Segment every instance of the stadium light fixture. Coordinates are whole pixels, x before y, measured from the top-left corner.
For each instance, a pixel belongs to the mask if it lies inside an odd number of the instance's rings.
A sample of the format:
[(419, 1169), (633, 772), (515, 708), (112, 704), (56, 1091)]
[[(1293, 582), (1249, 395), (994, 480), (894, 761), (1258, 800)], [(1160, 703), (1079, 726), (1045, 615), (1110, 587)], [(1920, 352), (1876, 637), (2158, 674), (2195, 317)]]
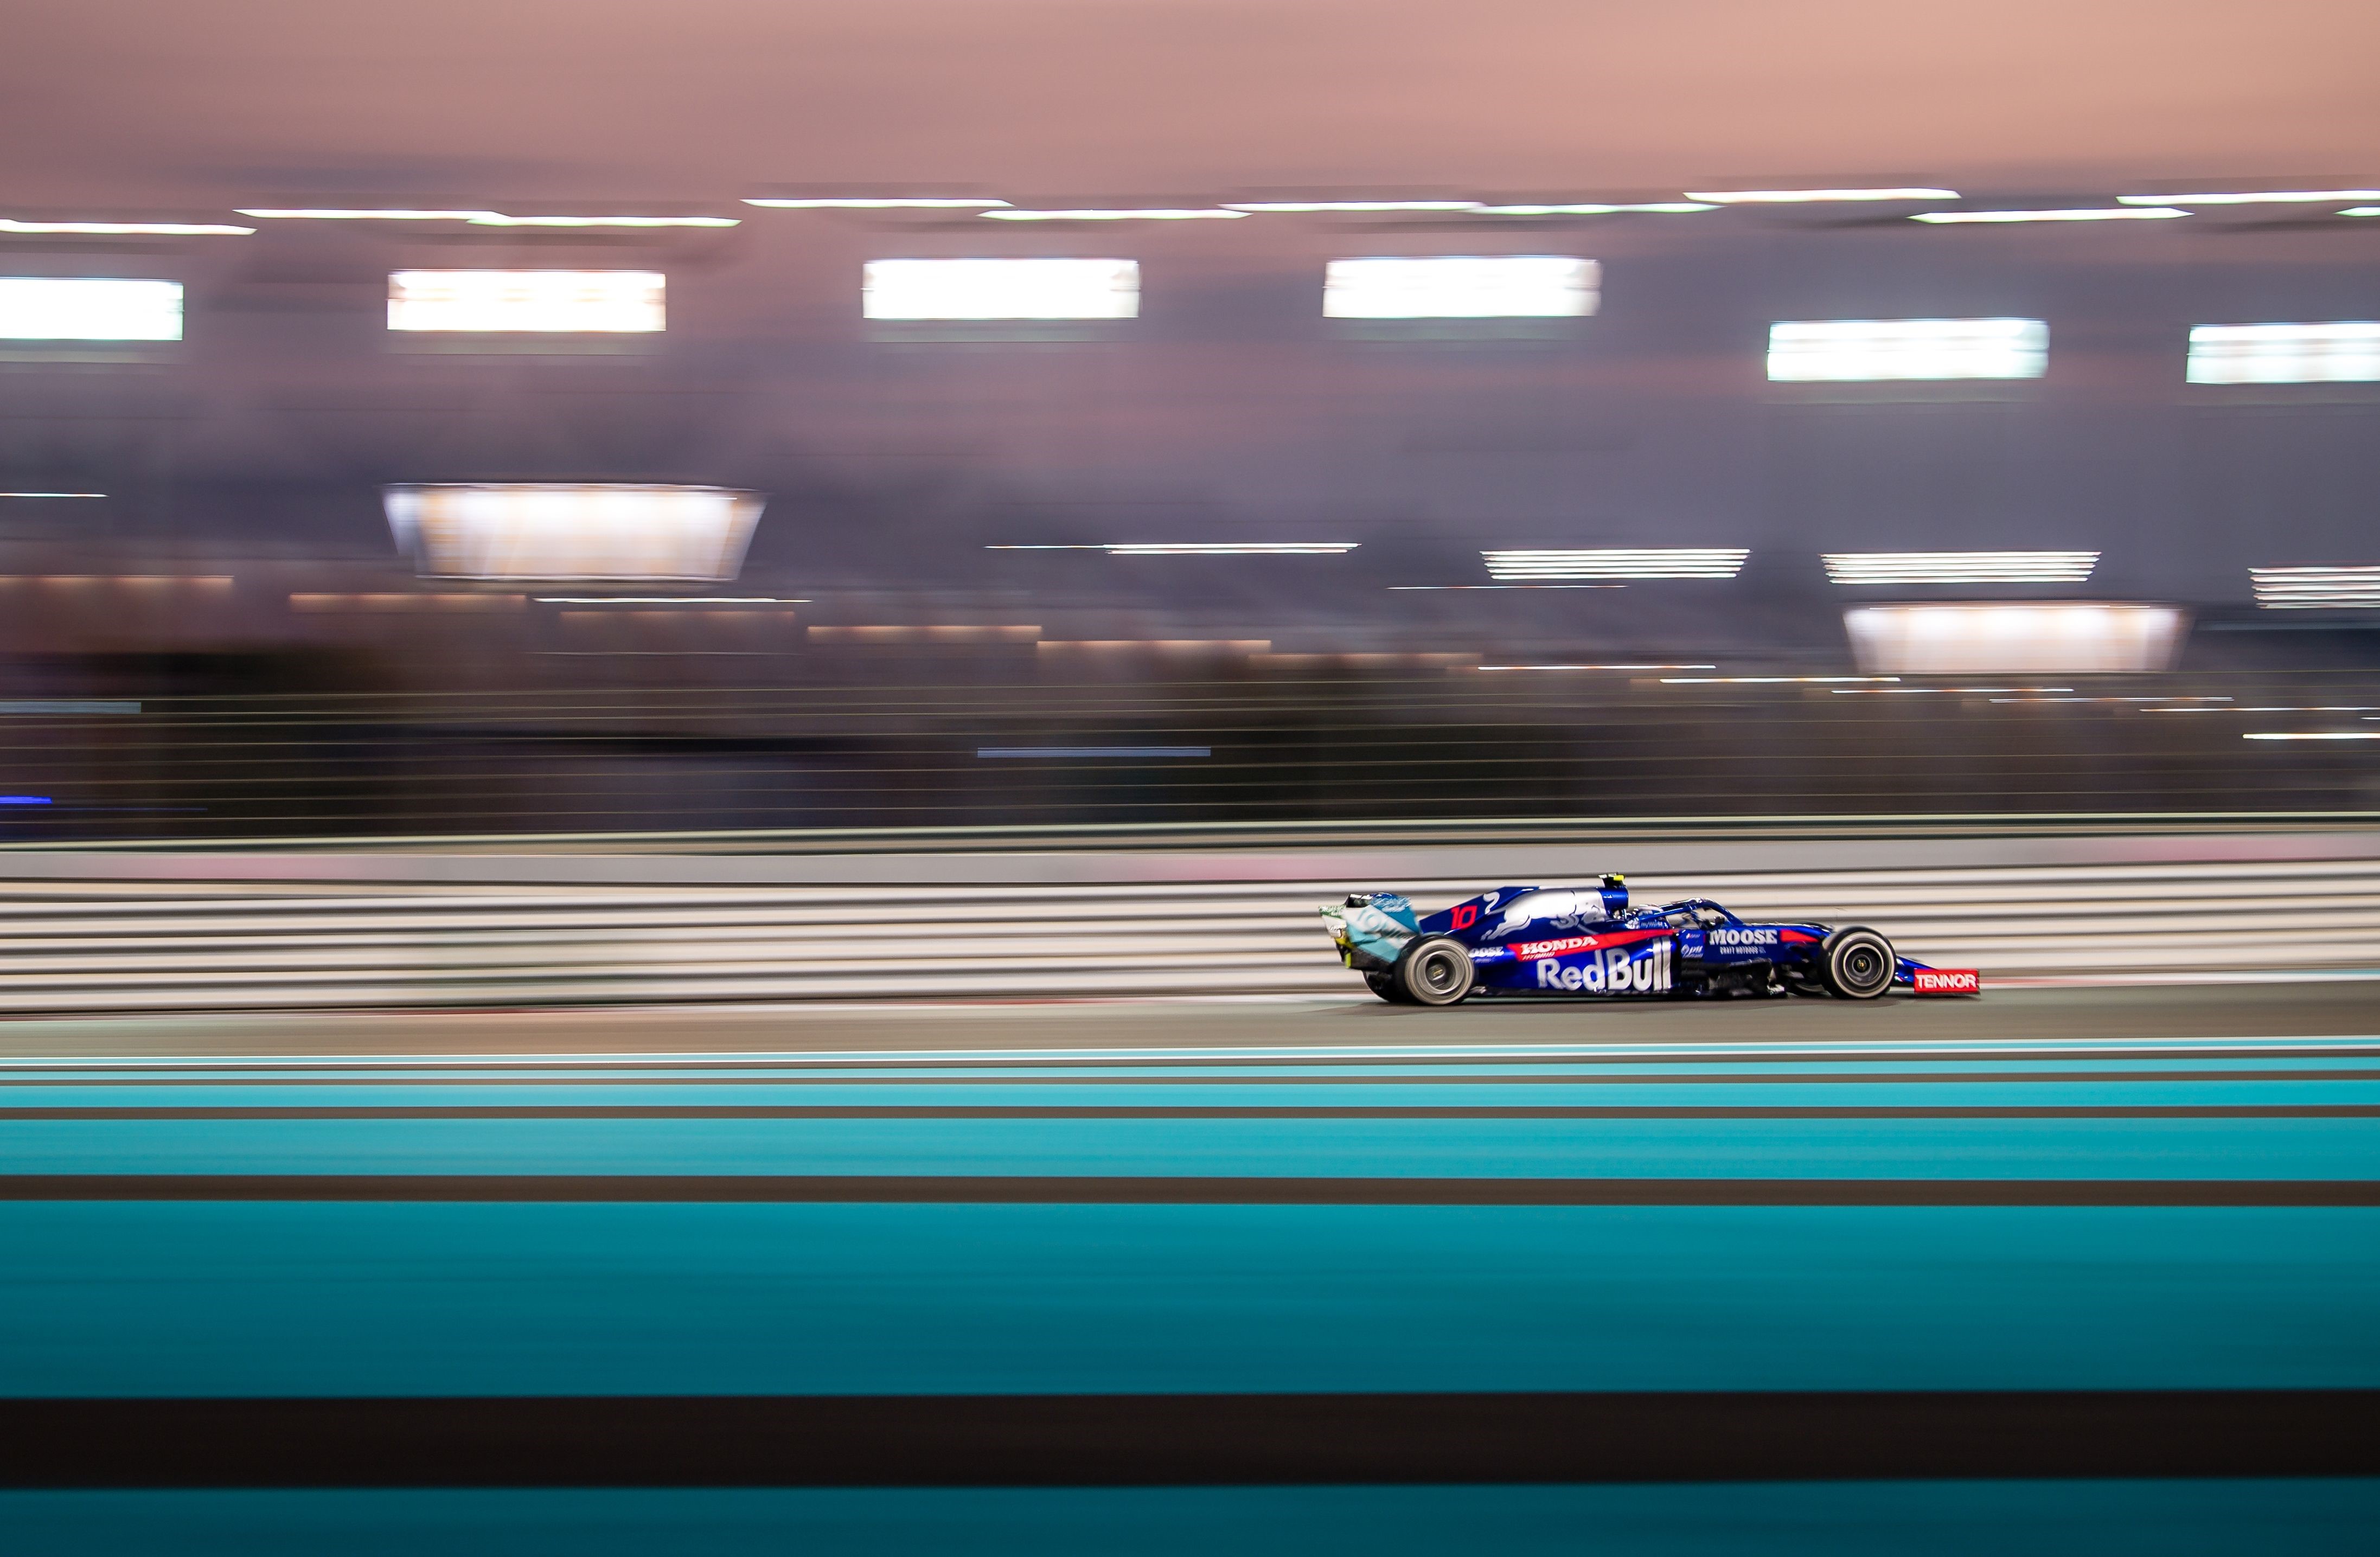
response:
[(92, 492), (40, 491), (11, 491), (0, 493), (0, 499), (34, 500), (98, 499), (104, 498), (107, 493)]
[(0, 340), (180, 341), (183, 334), (183, 286), (176, 281), (105, 277), (0, 276)]
[(1107, 208), (1029, 209), (1004, 208), (980, 211), (978, 214), (984, 219), (1015, 222), (1105, 222), (1229, 220), (1242, 219), (1251, 213), (1243, 210), (1214, 208)]
[(1265, 542), (1220, 542), (989, 543), (984, 549), (1002, 551), (1096, 551), (1121, 556), (1195, 555), (1269, 555), (1341, 554), (1355, 549), (1361, 543), (1332, 541)]
[(1662, 202), (1614, 203), (1588, 202), (1530, 204), (1479, 205), (1469, 208), (1471, 214), (1497, 216), (1600, 215), (1633, 213), (1687, 213), (1718, 209), (1715, 204), (1699, 201), (1667, 201)]
[(2244, 734), (2242, 739), (2266, 741), (2339, 740), (2380, 740), (2380, 732), (2260, 732)]
[(2044, 321), (2014, 318), (1793, 321), (1772, 323), (1767, 363), (1769, 380), (1780, 382), (1845, 382), (2039, 378), (2046, 371), (2049, 328)]
[(1481, 552), (1491, 577), (1498, 581), (1658, 579), (1729, 579), (1736, 577), (1750, 553), (1746, 548), (1602, 548), (1595, 549), (1488, 549)]
[(971, 210), (1009, 206), (1009, 201), (969, 197), (898, 197), (747, 198), (742, 203), (760, 208), (808, 210)]
[(1900, 187), (1895, 188), (1724, 190), (1720, 191), (1686, 191), (1687, 201), (1715, 204), (1787, 204), (1844, 202), (1919, 201), (1952, 201), (1961, 198), (1958, 191), (1938, 188)]
[(2190, 215), (2191, 212), (2172, 207), (2089, 207), (2083, 208), (1934, 212), (1913, 213), (1910, 220), (1935, 225), (2054, 223), (2174, 219)]
[(258, 209), (240, 210), (239, 214), (268, 220), (332, 220), (453, 223), (492, 226), (528, 226), (564, 228), (621, 227), (625, 228), (729, 227), (740, 225), (740, 219), (716, 216), (601, 215), (516, 215), (487, 210), (445, 210), (383, 208)]
[(1906, 552), (1826, 553), (1821, 557), (1830, 582), (1843, 586), (1934, 584), (2083, 582), (2089, 578), (2101, 553), (2095, 551), (1994, 551), (1990, 552)]
[(0, 218), (0, 234), (189, 237), (198, 236), (252, 236), (256, 228), (231, 225), (147, 222), (54, 221)]
[(2380, 565), (2308, 566), (2251, 568), (2252, 591), (2260, 609), (2380, 609)]
[(1223, 202), (1224, 209), (1245, 213), (1300, 213), (1427, 212), (1458, 212), (1482, 209), (1482, 201), (1463, 200), (1362, 200), (1353, 201)]
[(2095, 602), (1991, 602), (1951, 604), (1912, 604), (1859, 607), (1845, 613), (1846, 632), (1863, 671), (1900, 675), (2025, 675), (2135, 674), (2168, 669), (2181, 644), (2183, 613), (2170, 606)]
[(2319, 322), (2192, 326), (2190, 335), (2185, 380), (2193, 383), (2262, 383), (2380, 381), (2380, 321), (2338, 321)]
[(864, 272), (863, 315), (872, 320), (1105, 320), (1135, 318), (1140, 309), (1138, 263), (1132, 260), (1020, 258), (1016, 259), (902, 259), (867, 262)]
[(2151, 195), (2117, 195), (2118, 203), (2130, 206), (2225, 206), (2266, 203), (2345, 203), (2380, 199), (2380, 189), (2237, 191)]
[(391, 331), (493, 334), (653, 333), (665, 328), (665, 278), (661, 273), (636, 271), (426, 270), (395, 272), (390, 275), (388, 326)]
[(1334, 260), (1326, 266), (1323, 311), (1326, 317), (1361, 319), (1489, 318), (1498, 317), (1584, 317), (1597, 310), (1599, 266), (1592, 260), (1561, 255), (1393, 257)]
[(383, 491), (384, 511), (399, 548), (414, 557), (423, 576), (496, 579), (726, 580), (736, 575), (765, 500), (759, 493), (715, 487), (612, 483), (497, 483), (391, 486)]

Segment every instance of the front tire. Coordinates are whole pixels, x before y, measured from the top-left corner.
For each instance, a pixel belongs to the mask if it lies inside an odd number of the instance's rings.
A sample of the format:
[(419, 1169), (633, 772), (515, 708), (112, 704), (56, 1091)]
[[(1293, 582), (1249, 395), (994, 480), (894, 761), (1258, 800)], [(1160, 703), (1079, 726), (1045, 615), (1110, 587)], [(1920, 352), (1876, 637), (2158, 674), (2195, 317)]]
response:
[(1448, 937), (1431, 937), (1415, 942), (1400, 956), (1392, 976), (1397, 991), (1409, 1003), (1426, 1006), (1446, 1006), (1455, 1004), (1472, 991), (1475, 970), (1467, 947)]
[(1886, 993), (1891, 986), (1899, 963), (1890, 943), (1878, 932), (1864, 927), (1849, 927), (1830, 932), (1821, 944), (1822, 976), (1829, 991), (1840, 998), (1870, 1001)]

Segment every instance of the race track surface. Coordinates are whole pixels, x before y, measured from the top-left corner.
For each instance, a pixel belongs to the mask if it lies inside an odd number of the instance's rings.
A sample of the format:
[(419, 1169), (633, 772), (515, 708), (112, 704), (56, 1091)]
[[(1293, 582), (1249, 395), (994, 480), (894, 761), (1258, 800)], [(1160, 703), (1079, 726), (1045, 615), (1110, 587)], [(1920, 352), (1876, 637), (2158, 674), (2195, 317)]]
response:
[(8, 1551), (2368, 1551), (2380, 1525), (2380, 984), (2005, 990), (1975, 1002), (1402, 1010), (1352, 1002), (675, 1010), (0, 1025), (0, 1508)]

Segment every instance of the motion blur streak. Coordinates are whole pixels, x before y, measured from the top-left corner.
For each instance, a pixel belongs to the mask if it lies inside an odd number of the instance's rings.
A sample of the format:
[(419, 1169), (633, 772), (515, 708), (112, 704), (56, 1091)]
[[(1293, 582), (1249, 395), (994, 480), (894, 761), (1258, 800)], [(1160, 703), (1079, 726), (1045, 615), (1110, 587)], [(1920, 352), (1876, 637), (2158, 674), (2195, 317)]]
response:
[(2042, 321), (2020, 319), (1906, 319), (1778, 322), (1770, 327), (1767, 374), (1773, 381), (1826, 381), (2020, 379), (2042, 377), (2046, 369), (2049, 327)]
[(2191, 331), (2186, 377), (2192, 383), (2251, 383), (2380, 381), (2380, 321), (2344, 321), (2320, 323), (2284, 323), (2193, 326)]
[(1328, 318), (1395, 319), (1588, 316), (1597, 310), (1598, 266), (1591, 260), (1549, 256), (1434, 256), (1333, 260), (1326, 267), (1323, 312)]
[(0, 340), (179, 341), (183, 332), (183, 287), (177, 281), (91, 277), (0, 276)]
[[(212, 1010), (1082, 995), (1305, 994), (1370, 998), (1336, 963), (1312, 910), (1354, 885), (1397, 886), (1430, 906), (1466, 895), (1479, 880), (1553, 880), (1624, 863), (1639, 901), (1715, 894), (1744, 915), (1888, 924), (1907, 955), (2003, 975), (2183, 977), (2380, 966), (2380, 844), (2364, 834), (2196, 835), (2098, 842), (1981, 825), (1970, 842), (1863, 841), (1855, 836), (1694, 845), (1656, 841), (1476, 843), (1394, 851), (1292, 837), (1212, 855), (1109, 838), (1104, 852), (1068, 852), (1063, 833), (1016, 853), (842, 852), (689, 858), (633, 854), (522, 856), (495, 842), (488, 854), (0, 855), (0, 923), (16, 951), (0, 1007), (10, 1012)], [(1001, 768), (1058, 761), (1206, 763), (1208, 748), (1087, 744), (977, 749)], [(920, 931), (954, 902), (969, 906), (966, 922)], [(1511, 836), (1544, 838), (1548, 828), (1512, 825)]]
[(1139, 274), (1137, 262), (1126, 260), (1025, 259), (870, 260), (864, 268), (863, 313), (872, 320), (1131, 319), (1139, 313)]
[(665, 328), (664, 277), (657, 273), (624, 271), (397, 271), (389, 276), (388, 328), (393, 331), (510, 333), (656, 333)]
[(1846, 626), (1863, 668), (1901, 674), (1944, 675), (2142, 673), (2168, 669), (2179, 651), (2183, 621), (2181, 613), (2170, 607), (2083, 602), (2005, 602), (1862, 607), (1845, 614)]

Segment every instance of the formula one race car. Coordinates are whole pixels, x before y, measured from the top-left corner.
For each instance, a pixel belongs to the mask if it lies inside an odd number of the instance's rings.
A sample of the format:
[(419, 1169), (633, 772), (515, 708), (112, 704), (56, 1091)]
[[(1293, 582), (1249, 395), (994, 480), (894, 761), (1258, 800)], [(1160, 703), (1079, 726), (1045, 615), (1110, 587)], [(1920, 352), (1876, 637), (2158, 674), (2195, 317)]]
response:
[(1344, 966), (1361, 972), (1372, 991), (1391, 1003), (1444, 1006), (1474, 995), (1694, 996), (1805, 993), (1868, 1001), (1897, 988), (1925, 995), (1979, 993), (1979, 975), (1973, 969), (1939, 969), (1900, 957), (1885, 936), (1866, 927), (1746, 921), (1707, 899), (1690, 899), (1656, 908), (1632, 910), (1623, 877), (1606, 874), (1597, 885), (1574, 887), (1503, 886), (1424, 917), (1395, 893), (1355, 894), (1321, 909)]

